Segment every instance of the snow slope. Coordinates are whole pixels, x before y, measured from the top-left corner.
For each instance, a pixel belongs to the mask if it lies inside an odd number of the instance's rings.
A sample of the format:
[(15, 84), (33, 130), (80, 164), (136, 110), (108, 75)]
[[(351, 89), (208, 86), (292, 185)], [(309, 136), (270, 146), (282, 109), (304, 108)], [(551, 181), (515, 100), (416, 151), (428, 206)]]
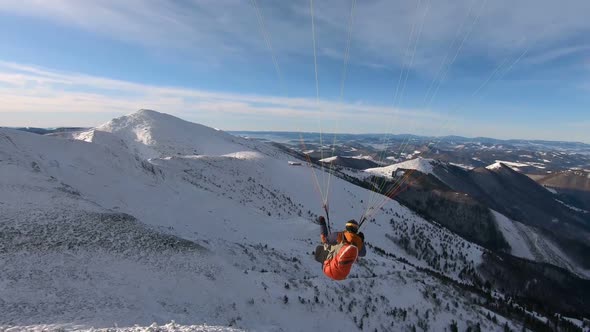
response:
[[(473, 295), (416, 268), (426, 268), (460, 281), (459, 271), (478, 265), (483, 250), (392, 201), (364, 227), (370, 254), (354, 268), (350, 279), (336, 283), (325, 278), (310, 253), (318, 242), (318, 226), (310, 221), (321, 212), (321, 202), (314, 186), (313, 172), (321, 182), (329, 176), (318, 169), (289, 166), (287, 162), (293, 158), (266, 144), (230, 136), (225, 133), (151, 111), (142, 111), (76, 136), (77, 141), (0, 129), (0, 254), (0, 300), (0, 328), (96, 328), (146, 326), (174, 321), (185, 327), (207, 325), (203, 330), (233, 326), (241, 329), (271, 331), (325, 331), (325, 320), (337, 320), (340, 331), (362, 329), (398, 331), (420, 323), (429, 325), (432, 330), (443, 330), (454, 318), (462, 330), (475, 321), (482, 321), (485, 330), (500, 331), (502, 327), (484, 319), (487, 310), (472, 303)], [(361, 213), (371, 192), (333, 177), (330, 195), (331, 218), (337, 225)], [(453, 249), (448, 261), (434, 259)], [(428, 294), (438, 293), (437, 300)]]
[(496, 220), (498, 227), (511, 247), (511, 254), (515, 256), (532, 260), (549, 263), (569, 270), (581, 277), (590, 278), (590, 271), (582, 268), (568, 257), (559, 247), (535, 228), (510, 219), (502, 214), (492, 210), (492, 212)]
[(386, 177), (391, 177), (393, 172), (399, 169), (411, 169), (419, 171), (425, 174), (434, 174), (434, 166), (437, 162), (436, 160), (419, 157), (418, 158), (387, 166), (383, 167), (374, 168), (366, 169), (365, 172), (376, 175)]
[(510, 253), (515, 256), (532, 260), (535, 260), (535, 256), (528, 245), (530, 242), (526, 240), (527, 237), (525, 233), (529, 231), (528, 226), (525, 225), (512, 220), (498, 212), (491, 210), (494, 216), (499, 229), (502, 233), (504, 237), (508, 242), (511, 248)]

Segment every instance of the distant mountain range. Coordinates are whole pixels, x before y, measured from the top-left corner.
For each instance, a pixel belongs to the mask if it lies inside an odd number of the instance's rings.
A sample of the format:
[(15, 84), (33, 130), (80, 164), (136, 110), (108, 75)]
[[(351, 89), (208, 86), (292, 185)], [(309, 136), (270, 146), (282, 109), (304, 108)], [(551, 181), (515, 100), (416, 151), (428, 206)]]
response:
[[(443, 136), (425, 136), (410, 134), (393, 134), (371, 133), (367, 134), (331, 133), (305, 132), (262, 131), (228, 131), (228, 133), (239, 136), (272, 140), (276, 139), (281, 140), (298, 140), (302, 138), (306, 140), (320, 140), (320, 135), (326, 144), (331, 144), (335, 137), (337, 142), (341, 140), (361, 139), (362, 140), (377, 140), (384, 141), (391, 140), (408, 139), (424, 141), (452, 141), (458, 143), (481, 143), (488, 144), (533, 145), (543, 145), (567, 148), (570, 149), (590, 149), (590, 144), (580, 142), (566, 141), (537, 140), (521, 139), (499, 139), (484, 137), (477, 137), (471, 138), (453, 135)], [(50, 128), (28, 127), (4, 127), (39, 134), (47, 134), (59, 132), (64, 132), (85, 130), (90, 128), (84, 127), (64, 127)]]
[(303, 139), (320, 141), (320, 135), (324, 143), (330, 146), (336, 137), (336, 142), (352, 140), (372, 140), (385, 142), (389, 140), (409, 139), (427, 142), (448, 141), (456, 143), (479, 143), (492, 145), (507, 144), (516, 146), (523, 145), (539, 145), (559, 147), (570, 149), (590, 149), (590, 144), (581, 142), (521, 139), (499, 139), (484, 137), (477, 137), (471, 138), (453, 135), (443, 136), (425, 136), (410, 134), (391, 134), (377, 133), (359, 134), (337, 133), (339, 134), (329, 133), (307, 132), (256, 131), (230, 131), (231, 134), (242, 136), (272, 140), (272, 138), (295, 140)]
[[(379, 165), (395, 163), (413, 159), (420, 156), (445, 162), (468, 169), (488, 166), (495, 164), (502, 163), (529, 175), (541, 177), (556, 172), (568, 170), (585, 169), (590, 170), (590, 145), (585, 143), (517, 140), (499, 140), (487, 138), (469, 138), (450, 136), (437, 138), (412, 135), (388, 135), (380, 134), (340, 135), (324, 134), (321, 139), (318, 133), (240, 132), (245, 137), (281, 143), (316, 160), (334, 157), (346, 157), (370, 159)], [(363, 169), (361, 165), (352, 168)]]
[(51, 134), (56, 133), (61, 133), (75, 131), (80, 131), (88, 129), (89, 128), (79, 127), (69, 127), (47, 128), (25, 127), (13, 127), (8, 129), (14, 129), (27, 132), (43, 135)]

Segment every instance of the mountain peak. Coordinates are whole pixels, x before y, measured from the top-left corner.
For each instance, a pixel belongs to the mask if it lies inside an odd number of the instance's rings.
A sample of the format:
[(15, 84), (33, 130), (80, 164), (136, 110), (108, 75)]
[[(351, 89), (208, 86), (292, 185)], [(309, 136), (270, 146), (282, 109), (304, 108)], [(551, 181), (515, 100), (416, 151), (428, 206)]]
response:
[[(116, 118), (90, 131), (108, 132), (123, 140), (132, 151), (144, 159), (183, 155), (221, 155), (250, 150), (242, 144), (241, 139), (224, 132), (200, 124), (189, 122), (168, 114), (146, 109), (141, 109), (134, 113)], [(92, 142), (100, 143), (100, 135), (85, 135), (92, 138)]]
[[(181, 126), (191, 122), (188, 122), (172, 115), (147, 109), (141, 109), (136, 112), (113, 119), (106, 123), (96, 128), (97, 130), (106, 129), (117, 129), (125, 127), (143, 125), (145, 126), (150, 125), (170, 125)], [(190, 123), (194, 125), (206, 127), (195, 123)]]
[(149, 109), (141, 109), (133, 113), (127, 115), (122, 117), (141, 119), (147, 119), (155, 121), (168, 121), (189, 122), (173, 115)]
[(154, 110), (148, 109), (141, 109), (132, 114), (141, 114), (150, 115), (163, 114), (165, 113), (158, 112)]

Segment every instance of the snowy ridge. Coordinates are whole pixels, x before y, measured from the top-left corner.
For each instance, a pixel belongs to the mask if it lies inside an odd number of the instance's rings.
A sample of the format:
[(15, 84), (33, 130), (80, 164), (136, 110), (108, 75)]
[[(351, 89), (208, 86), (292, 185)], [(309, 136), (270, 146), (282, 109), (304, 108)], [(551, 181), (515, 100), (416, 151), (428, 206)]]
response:
[(113, 140), (99, 133), (110, 133), (126, 142), (132, 152), (145, 159), (179, 155), (222, 155), (245, 151), (251, 151), (261, 144), (241, 138), (235, 137), (222, 131), (185, 121), (169, 115), (149, 110), (141, 110), (135, 113), (114, 119), (109, 122), (87, 132), (75, 134), (74, 138), (105, 145), (111, 144)]
[(329, 157), (322, 159), (320, 159), (319, 162), (328, 163), (330, 163), (338, 159), (340, 157), (336, 156), (331, 156), (333, 157)]
[(366, 160), (375, 161), (373, 157), (369, 155), (365, 155), (361, 154), (356, 156), (352, 156), (349, 158), (355, 159)]
[(338, 159), (339, 158), (348, 159), (367, 160), (371, 161), (375, 161), (373, 157), (368, 155), (361, 155), (363, 154), (356, 156), (335, 156), (329, 157), (322, 159), (318, 160), (321, 162), (326, 163), (332, 162)]
[(553, 194), (557, 195), (559, 193), (556, 190), (548, 186), (544, 185), (543, 186), (543, 187)]
[(585, 213), (589, 213), (589, 211), (584, 210), (568, 204), (560, 200), (556, 199), (556, 201), (560, 203), (570, 209), (577, 212)]
[(366, 169), (365, 172), (380, 176), (387, 177), (392, 177), (392, 173), (399, 169), (411, 169), (419, 171), (425, 174), (431, 174), (435, 175), (433, 166), (438, 163), (437, 161), (430, 159), (420, 157), (407, 161), (406, 161), (388, 166), (375, 168)]
[[(0, 266), (4, 267), (0, 279), (0, 328), (20, 329), (38, 326), (73, 326), (77, 329), (159, 324), (175, 321), (181, 326), (228, 326), (251, 330), (278, 331), (283, 330), (324, 331), (326, 319), (337, 320), (342, 330), (399, 331), (420, 323), (434, 330), (445, 330), (454, 319), (462, 331), (478, 320), (486, 331), (502, 331), (502, 327), (485, 319), (487, 309), (473, 304), (473, 296), (418, 269), (424, 268), (467, 283), (459, 273), (476, 267), (484, 250), (392, 201), (364, 227), (370, 254), (358, 262), (347, 281), (336, 283), (325, 278), (310, 253), (319, 241), (319, 226), (309, 221), (322, 212), (309, 167), (292, 167), (285, 161), (293, 159), (269, 145), (241, 139), (199, 125), (185, 124), (172, 117), (143, 111), (77, 136), (78, 141), (0, 129), (0, 237)], [(371, 192), (334, 177), (331, 189), (331, 218), (336, 229), (364, 209)], [(328, 175), (316, 169), (319, 180)], [(428, 295), (437, 292), (438, 300)], [(506, 320), (498, 315), (500, 325)]]
[(469, 171), (475, 168), (473, 166), (457, 163), (451, 163), (453, 162), (449, 163), (451, 165), (462, 168), (463, 169)]
[(486, 166), (487, 169), (492, 170), (500, 169), (502, 166), (502, 164), (518, 172), (522, 171), (521, 170), (520, 168), (527, 167), (533, 167), (543, 169), (545, 168), (545, 165), (541, 163), (529, 162), (524, 163), (520, 162), (512, 162), (499, 160), (495, 160), (497, 161), (493, 164)]

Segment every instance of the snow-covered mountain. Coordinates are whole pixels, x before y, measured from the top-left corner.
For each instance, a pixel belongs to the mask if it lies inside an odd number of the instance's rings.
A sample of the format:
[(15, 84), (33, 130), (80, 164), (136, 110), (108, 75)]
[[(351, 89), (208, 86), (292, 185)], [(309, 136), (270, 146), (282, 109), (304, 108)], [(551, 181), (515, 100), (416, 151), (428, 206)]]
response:
[[(350, 279), (340, 283), (325, 278), (310, 253), (319, 241), (319, 227), (311, 221), (322, 212), (313, 174), (321, 181), (330, 176), (318, 168), (288, 164), (294, 158), (271, 145), (242, 138), (156, 112), (143, 110), (65, 139), (0, 128), (0, 328), (25, 329), (60, 328), (71, 329), (148, 326), (154, 322), (163, 325), (173, 320), (187, 330), (225, 330), (225, 326), (258, 331), (325, 331), (327, 321), (336, 322), (335, 330), (348, 331), (362, 329), (385, 331), (410, 330), (414, 327), (442, 332), (455, 321), (461, 330), (480, 324), (483, 331), (502, 331), (505, 324), (515, 330), (522, 324), (493, 311), (486, 293), (471, 289), (486, 250), (423, 218), (392, 200), (364, 228), (370, 253), (355, 266)], [(338, 229), (345, 220), (362, 215), (373, 193), (336, 177), (331, 179), (330, 199), (331, 219)], [(494, 298), (503, 299), (503, 294), (494, 293)]]
[(392, 174), (399, 169), (400, 170), (416, 170), (421, 172), (425, 174), (434, 174), (434, 167), (440, 163), (436, 160), (419, 157), (414, 159), (413, 159), (387, 166), (374, 168), (370, 168), (365, 170), (365, 172), (376, 175), (381, 176), (388, 177), (392, 177)]
[[(404, 193), (397, 199), (419, 209), (421, 204), (415, 204), (426, 187), (429, 195), (439, 192), (450, 192), (435, 205), (432, 195), (427, 197), (430, 202), (426, 214), (433, 215), (445, 201), (453, 201), (455, 196), (460, 197), (465, 207), (474, 203), (469, 201), (474, 199), (492, 209), (492, 222), (507, 242), (510, 252), (516, 256), (565, 268), (582, 277), (590, 278), (590, 270), (585, 264), (583, 251), (567, 244), (575, 241), (584, 244), (589, 238), (588, 226), (584, 224), (583, 214), (573, 212), (586, 212), (574, 207), (567, 207), (551, 193), (520, 172), (514, 171), (514, 167), (523, 165), (498, 163), (487, 167), (468, 170), (431, 159), (416, 158), (405, 162), (384, 167), (364, 171), (400, 182), (409, 183), (410, 193)], [(422, 176), (418, 176), (416, 181), (405, 175), (406, 170), (413, 170), (413, 173), (434, 175), (434, 180), (430, 181)], [(482, 214), (462, 222), (469, 224), (482, 221)], [(467, 227), (460, 224), (456, 231), (464, 236), (468, 233), (461, 233), (460, 228), (464, 231)], [(437, 219), (441, 223), (453, 229), (452, 223)], [(450, 204), (447, 209), (458, 209)], [(479, 231), (484, 230), (479, 225)], [(474, 234), (475, 229), (468, 234)], [(481, 245), (487, 245), (480, 240)]]
[[(536, 166), (531, 165), (528, 163), (513, 162), (497, 160), (496, 162), (490, 165), (486, 166), (487, 169), (492, 170), (497, 170), (502, 169), (503, 165), (512, 169), (515, 171), (520, 172), (526, 173), (525, 171), (529, 169), (529, 168), (533, 168)], [(536, 167), (538, 168), (543, 168), (545, 167), (539, 166)]]
[(238, 138), (219, 130), (213, 129), (202, 125), (184, 121), (167, 114), (160, 113), (150, 110), (141, 110), (133, 114), (114, 119), (107, 123), (85, 132), (74, 134), (74, 138), (108, 146), (113, 143), (110, 135), (104, 133), (109, 133), (123, 141), (131, 152), (145, 159), (183, 155), (223, 155), (253, 149), (255, 145), (249, 145), (245, 139)]

